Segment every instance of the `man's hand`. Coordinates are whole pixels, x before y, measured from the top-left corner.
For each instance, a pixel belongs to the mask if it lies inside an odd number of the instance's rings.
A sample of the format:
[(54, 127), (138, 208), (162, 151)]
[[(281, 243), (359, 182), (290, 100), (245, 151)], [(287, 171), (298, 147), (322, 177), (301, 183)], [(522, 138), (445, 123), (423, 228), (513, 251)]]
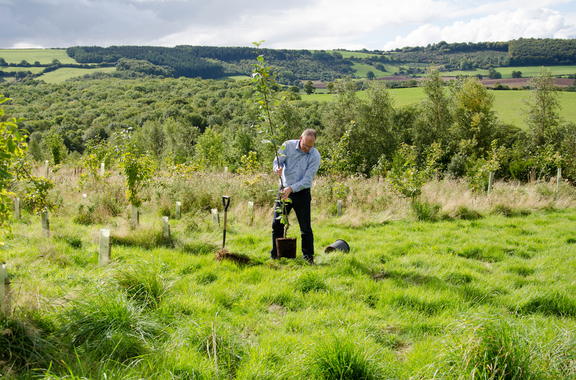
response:
[(281, 198), (286, 201), (292, 192), (292, 188), (290, 187), (286, 187), (281, 193)]
[(283, 176), (282, 175), (283, 168), (281, 167), (280, 167), (276, 169), (276, 173), (278, 176), (279, 177)]

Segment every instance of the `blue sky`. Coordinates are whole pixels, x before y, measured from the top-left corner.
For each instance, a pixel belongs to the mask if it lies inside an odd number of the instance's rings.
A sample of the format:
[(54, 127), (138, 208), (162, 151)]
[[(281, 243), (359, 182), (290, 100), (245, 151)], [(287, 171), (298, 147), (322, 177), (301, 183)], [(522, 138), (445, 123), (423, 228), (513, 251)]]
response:
[(576, 1), (556, 0), (510, 0), (485, 2), (468, 0), (385, 0), (304, 0), (256, 2), (249, 0), (0, 0), (0, 14), (2, 18), (2, 31), (0, 37), (0, 48), (48, 47), (66, 47), (80, 45), (145, 45), (164, 46), (187, 45), (232, 46), (250, 46), (253, 41), (265, 40), (264, 47), (295, 49), (332, 49), (336, 48), (389, 50), (406, 46), (423, 46), (441, 41), (457, 42), (504, 41), (520, 38), (576, 38)]

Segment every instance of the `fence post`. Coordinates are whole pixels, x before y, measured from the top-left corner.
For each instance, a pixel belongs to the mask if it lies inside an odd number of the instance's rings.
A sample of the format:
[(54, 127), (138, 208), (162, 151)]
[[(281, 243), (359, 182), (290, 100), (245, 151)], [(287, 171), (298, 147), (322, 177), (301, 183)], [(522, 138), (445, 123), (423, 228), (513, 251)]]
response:
[(213, 224), (217, 226), (221, 225), (220, 224), (219, 219), (218, 209), (216, 208), (212, 208), (211, 211)]
[(111, 260), (111, 256), (110, 233), (110, 229), (100, 229), (99, 234), (99, 263), (98, 261), (99, 266), (106, 266)]
[(7, 265), (5, 264), (0, 264), (0, 311), (7, 316), (10, 312), (10, 284), (8, 276)]
[(48, 237), (50, 235), (50, 231), (48, 213), (45, 211), (44, 210), (41, 214), (42, 231), (44, 235), (44, 236)]
[(15, 219), (20, 219), (21, 217), (20, 199), (21, 198), (15, 198), (14, 201), (14, 215)]
[(487, 190), (488, 195), (490, 194), (492, 189), (494, 176), (494, 172), (490, 172), (489, 175), (488, 192)]
[(178, 201), (176, 203), (176, 208), (175, 217), (176, 219), (180, 219), (181, 217), (181, 203), (182, 202)]
[(170, 231), (169, 218), (168, 216), (164, 216), (163, 218), (162, 216), (163, 234), (163, 238), (166, 239), (170, 239)]

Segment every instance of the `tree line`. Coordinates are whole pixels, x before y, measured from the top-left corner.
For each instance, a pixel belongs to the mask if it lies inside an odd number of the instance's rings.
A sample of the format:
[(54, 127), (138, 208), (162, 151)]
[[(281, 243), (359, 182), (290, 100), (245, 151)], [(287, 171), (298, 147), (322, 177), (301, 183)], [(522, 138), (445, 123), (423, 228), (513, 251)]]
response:
[[(413, 148), (416, 168), (425, 164), (431, 148), (435, 149), (438, 175), (473, 178), (485, 176), (489, 162), (499, 177), (522, 180), (553, 175), (557, 167), (563, 167), (565, 178), (576, 181), (576, 129), (574, 125), (559, 118), (556, 91), (549, 71), (545, 71), (532, 82), (532, 98), (525, 108), (524, 115), (527, 131), (502, 123), (492, 109), (494, 97), (475, 77), (461, 78), (446, 86), (437, 69), (431, 69), (423, 84), (426, 97), (420, 104), (397, 107), (386, 86), (378, 81), (369, 84), (365, 97), (357, 97), (358, 84), (349, 80), (336, 81), (334, 101), (326, 103), (304, 101), (291, 89), (274, 86), (279, 102), (273, 110), (273, 118), (282, 139), (296, 138), (305, 126), (317, 129), (319, 136), (317, 145), (325, 161), (322, 169), (340, 175), (386, 175), (405, 145)], [(36, 81), (0, 85), (0, 93), (13, 99), (5, 104), (6, 117), (25, 118), (19, 125), (29, 131), (29, 155), (39, 161), (46, 159), (55, 160), (54, 151), (73, 160), (82, 157), (90, 141), (107, 141), (117, 132), (129, 129), (141, 151), (150, 151), (159, 163), (194, 164), (204, 168), (229, 167), (231, 171), (237, 170), (244, 156), (253, 155), (262, 167), (267, 167), (272, 155), (261, 146), (253, 126), (259, 124), (259, 115), (248, 103), (255, 93), (249, 81), (221, 81), (180, 78), (139, 78), (123, 79), (104, 76), (95, 80), (89, 77), (60, 84), (47, 84)], [(59, 149), (50, 148), (50, 141), (61, 141)]]

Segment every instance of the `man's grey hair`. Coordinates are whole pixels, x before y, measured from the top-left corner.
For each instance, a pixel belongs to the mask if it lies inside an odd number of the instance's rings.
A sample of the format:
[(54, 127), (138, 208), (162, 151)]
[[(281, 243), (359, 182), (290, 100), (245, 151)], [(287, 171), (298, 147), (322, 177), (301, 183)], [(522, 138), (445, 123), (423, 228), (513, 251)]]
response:
[(302, 136), (304, 138), (308, 136), (312, 136), (315, 140), (317, 138), (317, 134), (315, 130), (313, 129), (307, 129), (303, 131)]

